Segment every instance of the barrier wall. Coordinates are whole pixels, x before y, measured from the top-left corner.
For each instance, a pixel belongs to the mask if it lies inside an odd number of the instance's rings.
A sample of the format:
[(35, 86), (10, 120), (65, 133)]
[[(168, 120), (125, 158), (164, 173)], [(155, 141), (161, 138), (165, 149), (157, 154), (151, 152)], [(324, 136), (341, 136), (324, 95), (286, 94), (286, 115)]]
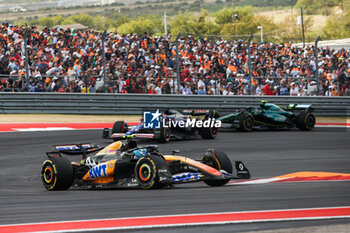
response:
[(350, 104), (350, 97), (300, 97), (262, 96), (196, 96), (174, 95), (158, 95), (136, 94), (92, 94), (70, 93), (0, 93), (0, 113), (34, 113), (57, 114), (71, 114), (110, 115), (129, 114), (136, 115), (140, 114), (144, 111), (164, 110), (168, 108), (181, 109), (213, 109), (225, 114), (241, 108), (252, 107), (257, 107), (262, 99), (282, 106), (286, 106), (291, 103), (306, 104), (312, 104), (315, 111), (316, 115), (329, 116), (349, 116)]

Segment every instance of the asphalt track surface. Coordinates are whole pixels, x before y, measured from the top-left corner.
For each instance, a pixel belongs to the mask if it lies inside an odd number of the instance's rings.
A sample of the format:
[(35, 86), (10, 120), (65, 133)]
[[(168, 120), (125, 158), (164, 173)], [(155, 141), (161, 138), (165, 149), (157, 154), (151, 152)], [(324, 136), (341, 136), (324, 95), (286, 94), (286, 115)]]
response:
[[(209, 187), (203, 183), (186, 184), (160, 190), (144, 190), (134, 189), (112, 190), (72, 190), (56, 192), (50, 192), (43, 188), (40, 178), (40, 169), (50, 145), (78, 142), (95, 142), (107, 145), (107, 140), (101, 139), (101, 130), (79, 130), (75, 131), (0, 133), (0, 225), (40, 222), (110, 218), (180, 214), (286, 209), (348, 206), (350, 202), (350, 181), (277, 183), (237, 186)], [(174, 141), (160, 146), (160, 151), (168, 153), (175, 149), (180, 149), (182, 155), (198, 159), (206, 149), (214, 147), (226, 152), (232, 160), (242, 160), (249, 169), (253, 178), (267, 178), (302, 171), (313, 171), (350, 173), (350, 130), (337, 128), (316, 128), (309, 133), (296, 130), (282, 131), (259, 131), (248, 133), (241, 133), (234, 131), (222, 131), (215, 140)], [(122, 232), (238, 232), (267, 229), (349, 223), (349, 219), (339, 219), (335, 220), (303, 221), (269, 223), (233, 224), (214, 226), (201, 226), (193, 227), (140, 230), (126, 230)], [(79, 156), (73, 159), (79, 160)]]

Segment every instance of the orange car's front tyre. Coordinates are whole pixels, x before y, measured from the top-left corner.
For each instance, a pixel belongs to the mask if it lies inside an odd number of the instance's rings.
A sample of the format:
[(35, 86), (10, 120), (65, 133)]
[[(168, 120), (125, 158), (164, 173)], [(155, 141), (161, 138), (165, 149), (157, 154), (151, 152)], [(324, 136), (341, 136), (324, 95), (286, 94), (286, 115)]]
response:
[(151, 155), (140, 158), (135, 165), (135, 177), (138, 183), (142, 189), (155, 189), (164, 187), (165, 184), (160, 182), (159, 173), (161, 169), (163, 171), (168, 170), (167, 164), (164, 158), (160, 156), (154, 155)]
[[(233, 170), (231, 162), (227, 154), (221, 151), (217, 151), (213, 149), (212, 149), (206, 153), (201, 159), (203, 163), (216, 169), (220, 171), (220, 170), (224, 170), (229, 173), (232, 174)], [(230, 179), (221, 179), (219, 180), (214, 179), (210, 180), (204, 180), (205, 183), (210, 186), (220, 186), (224, 185), (229, 182)]]

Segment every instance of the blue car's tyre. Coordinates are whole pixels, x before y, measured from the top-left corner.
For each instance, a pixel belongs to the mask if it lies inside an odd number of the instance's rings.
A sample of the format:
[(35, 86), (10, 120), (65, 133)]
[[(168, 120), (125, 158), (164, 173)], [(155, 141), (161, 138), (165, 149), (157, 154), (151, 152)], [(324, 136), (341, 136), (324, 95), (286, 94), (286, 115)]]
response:
[[(199, 128), (199, 132), (200, 136), (204, 139), (215, 139), (218, 133), (218, 128), (214, 126), (213, 127), (211, 123), (209, 127), (205, 127)], [(215, 111), (210, 111), (210, 112), (205, 118), (205, 120), (211, 119), (211, 121), (215, 121), (219, 116), (219, 114)]]
[(213, 127), (209, 126), (211, 127), (204, 127), (199, 129), (199, 133), (202, 138), (205, 139), (215, 139), (218, 133), (218, 128), (214, 126)]
[(116, 121), (113, 126), (112, 130), (112, 134), (117, 133), (126, 133), (128, 130), (128, 126), (126, 122), (124, 121)]
[(161, 143), (166, 143), (170, 141), (171, 137), (171, 128), (169, 127), (165, 127), (161, 126), (161, 128), (159, 130), (159, 137), (157, 141)]

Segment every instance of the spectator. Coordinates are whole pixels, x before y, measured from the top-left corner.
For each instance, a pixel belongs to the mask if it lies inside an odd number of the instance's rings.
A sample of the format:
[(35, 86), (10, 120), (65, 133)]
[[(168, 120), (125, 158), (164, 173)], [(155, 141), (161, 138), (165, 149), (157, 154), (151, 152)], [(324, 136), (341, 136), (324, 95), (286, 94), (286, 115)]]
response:
[(284, 95), (285, 96), (290, 94), (289, 91), (289, 89), (287, 85), (286, 84), (286, 80), (284, 79), (282, 80), (281, 80), (279, 88), (279, 93), (280, 95)]
[(293, 96), (297, 96), (299, 93), (299, 89), (298, 85), (294, 82), (291, 83), (290, 95)]
[(348, 84), (345, 89), (345, 96), (350, 96), (350, 85)]
[(198, 95), (206, 95), (206, 93), (204, 89), (204, 85), (200, 85), (202, 86), (199, 86)]
[(187, 95), (192, 95), (191, 86), (190, 88), (190, 84), (188, 81), (185, 85), (185, 89), (184, 87), (183, 92), (182, 94)]
[(317, 88), (316, 83), (315, 81), (311, 81), (311, 82), (308, 88), (308, 92), (309, 96), (316, 96), (317, 92)]
[[(214, 41), (206, 39), (196, 39), (192, 36), (180, 38), (179, 49), (180, 64), (179, 83), (177, 83), (175, 43), (168, 37), (153, 37), (147, 34), (139, 35), (134, 34), (124, 35), (112, 32), (107, 33), (105, 43), (106, 71), (102, 61), (101, 34), (93, 30), (83, 31), (59, 28), (55, 29), (45, 28), (41, 32), (34, 26), (29, 30), (28, 43), (28, 73), (31, 78), (25, 86), (11, 82), (7, 85), (2, 84), (1, 91), (10, 90), (7, 86), (24, 91), (44, 91), (63, 92), (67, 91), (89, 93), (99, 92), (122, 93), (163, 93), (167, 94), (176, 93), (179, 87), (181, 94), (247, 95), (251, 88), (247, 81), (248, 75), (248, 59), (247, 54), (248, 46), (242, 41), (226, 41), (220, 38)], [(317, 86), (309, 81), (315, 78), (316, 65), (313, 51), (313, 47), (297, 48), (288, 44), (253, 44), (251, 45), (252, 59), (252, 77), (253, 93), (258, 95), (262, 94), (299, 95), (317, 95)], [(319, 49), (320, 95), (346, 95), (349, 85), (345, 82), (350, 73), (350, 51), (344, 49), (332, 50), (327, 47)], [(26, 70), (23, 35), (27, 28), (3, 23), (0, 27), (0, 74), (6, 75), (6, 79), (11, 78), (17, 80), (26, 75)], [(278, 91), (274, 88), (279, 81)], [(105, 72), (107, 79), (103, 79)], [(291, 87), (293, 81), (295, 86)]]
[(256, 95), (262, 95), (262, 88), (260, 83), (259, 83), (256, 88)]
[(155, 86), (156, 85), (152, 84), (151, 83), (150, 88), (148, 91), (148, 94), (157, 94), (156, 89), (155, 91)]
[(89, 88), (89, 93), (96, 93), (96, 89), (94, 81), (93, 84), (92, 82)]
[(89, 86), (88, 88), (87, 84), (83, 84), (83, 86), (81, 90), (82, 93), (89, 93), (90, 91)]
[(163, 90), (164, 90), (164, 94), (171, 94), (171, 90), (170, 83), (169, 85), (170, 80), (171, 79), (167, 78), (164, 85)]
[(270, 89), (271, 83), (269, 80), (266, 80), (265, 85), (263, 88), (263, 95), (272, 95), (271, 88)]
[(157, 95), (158, 94), (162, 94), (161, 82), (159, 82), (156, 87), (155, 90)]
[(272, 95), (279, 95), (279, 93), (278, 86), (274, 86), (274, 91), (273, 89)]

